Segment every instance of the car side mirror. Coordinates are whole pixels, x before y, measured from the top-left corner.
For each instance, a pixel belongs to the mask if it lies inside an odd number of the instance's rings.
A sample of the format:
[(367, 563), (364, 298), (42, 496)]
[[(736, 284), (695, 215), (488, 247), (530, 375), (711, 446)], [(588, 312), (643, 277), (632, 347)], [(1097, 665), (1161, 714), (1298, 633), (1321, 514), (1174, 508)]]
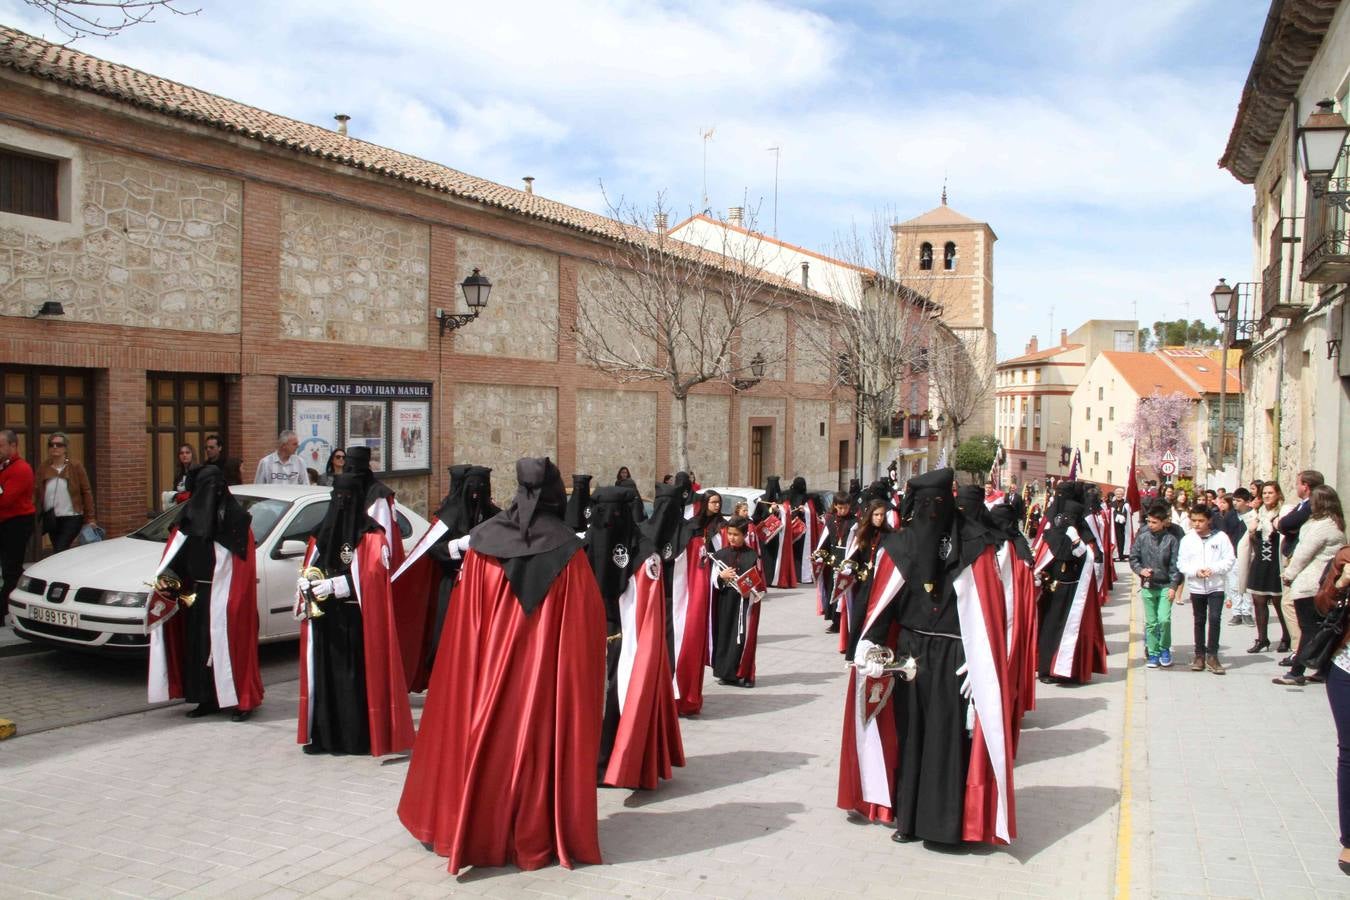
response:
[(271, 554), (273, 559), (290, 559), (302, 557), (305, 553), (307, 549), (307, 542), (300, 540), (283, 540), (274, 548)]

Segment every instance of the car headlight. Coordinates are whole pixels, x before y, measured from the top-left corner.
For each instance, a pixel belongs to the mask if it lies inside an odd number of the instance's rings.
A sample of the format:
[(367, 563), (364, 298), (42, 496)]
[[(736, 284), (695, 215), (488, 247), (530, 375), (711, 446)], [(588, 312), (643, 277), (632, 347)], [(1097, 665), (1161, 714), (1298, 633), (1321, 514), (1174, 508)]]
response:
[(148, 592), (125, 592), (103, 591), (102, 605), (126, 607), (142, 607), (146, 605)]
[(18, 590), (41, 596), (45, 593), (47, 585), (46, 581), (26, 575), (21, 575), (17, 582), (16, 586)]

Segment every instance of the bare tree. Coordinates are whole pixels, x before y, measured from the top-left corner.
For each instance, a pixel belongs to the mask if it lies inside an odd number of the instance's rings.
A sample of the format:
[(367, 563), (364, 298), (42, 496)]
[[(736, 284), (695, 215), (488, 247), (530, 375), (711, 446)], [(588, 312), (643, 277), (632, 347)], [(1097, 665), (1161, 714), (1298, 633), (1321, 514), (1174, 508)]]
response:
[(195, 15), (200, 9), (181, 9), (179, 0), (24, 0), (25, 3), (51, 16), (58, 30), (71, 41), (84, 37), (111, 37), (136, 24), (154, 22), (152, 15), (158, 11), (166, 10), (177, 15)]
[(952, 436), (951, 447), (959, 446), (961, 439), (961, 429), (977, 415), (995, 387), (995, 370), (991, 349), (978, 338), (968, 339), (944, 325), (935, 330), (929, 365), (930, 383), (940, 411), (945, 417), (944, 430), (950, 429)]
[(610, 204), (610, 215), (618, 224), (615, 247), (596, 266), (584, 268), (578, 280), (577, 318), (572, 329), (579, 359), (621, 383), (663, 381), (674, 400), (672, 413), (678, 467), (689, 469), (687, 397), (697, 385), (724, 381), (737, 390), (747, 389), (763, 372), (774, 378), (787, 355), (786, 311), (802, 298), (800, 289), (764, 268), (760, 244), (736, 239), (734, 231), (725, 228), (700, 247), (671, 237), (664, 231), (668, 213), (660, 196), (650, 209)]
[(902, 406), (907, 387), (923, 380), (939, 305), (898, 278), (897, 247), (889, 223), (891, 216), (878, 214), (869, 230), (861, 231), (856, 227), (837, 243), (836, 256), (850, 268), (832, 270), (830, 293), (836, 301), (826, 318), (829, 340), (817, 343), (816, 352), (831, 354), (835, 360), (836, 385), (854, 395), (860, 420), (870, 428), (872, 475), (880, 471), (880, 443), (882, 433)]

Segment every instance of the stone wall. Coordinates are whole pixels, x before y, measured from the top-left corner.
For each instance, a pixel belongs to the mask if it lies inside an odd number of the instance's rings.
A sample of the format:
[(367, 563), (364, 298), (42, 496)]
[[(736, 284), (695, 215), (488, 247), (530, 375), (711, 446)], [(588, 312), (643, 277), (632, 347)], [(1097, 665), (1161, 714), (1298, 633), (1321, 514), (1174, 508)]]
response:
[(774, 309), (748, 322), (743, 329), (741, 347), (741, 355), (747, 360), (752, 359), (756, 352), (761, 352), (767, 362), (764, 378), (771, 380), (783, 380), (786, 376), (787, 333), (786, 328), (786, 314), (784, 310)]
[(464, 463), (492, 466), (493, 493), (499, 505), (506, 506), (515, 491), (515, 462), (523, 456), (547, 456), (557, 460), (557, 396), (555, 388), (461, 383), (456, 385), (453, 406), (453, 457), (445, 465)]
[(796, 324), (793, 352), (794, 356), (794, 381), (815, 384), (825, 384), (829, 382), (836, 359), (827, 342), (822, 342), (820, 335), (810, 330), (810, 325), (805, 319), (799, 318)]
[(70, 150), (78, 157), (65, 165), (79, 174), (71, 179), (73, 203), (69, 221), (54, 234), (51, 221), (8, 214), (0, 226), (0, 314), (29, 316), (47, 299), (64, 303), (66, 320), (216, 333), (240, 332), (240, 232), (242, 191), (239, 182), (150, 161), (85, 147)]
[[(783, 482), (784, 490), (790, 481), (791, 474), (784, 471), (785, 433), (784, 429), (786, 401), (779, 399), (742, 397), (740, 407), (740, 470), (747, 479), (750, 471), (749, 461), (750, 443), (750, 419), (772, 417), (774, 421), (772, 436), (773, 446), (767, 457), (764, 474), (785, 476)], [(763, 484), (749, 485), (762, 488)]]
[(429, 234), (427, 227), (407, 220), (295, 194), (283, 194), (281, 204), (280, 255), (280, 335), (285, 338), (417, 349), (426, 349)]
[[(628, 466), (641, 493), (650, 498), (655, 481), (655, 427), (657, 412), (657, 393), (648, 391), (594, 390), (577, 390), (576, 457), (576, 472), (593, 474), (592, 488), (612, 484), (620, 466)], [(570, 473), (564, 473), (564, 477), (570, 485)]]
[[(727, 432), (730, 402), (729, 397), (710, 395), (692, 395), (687, 399), (689, 463), (696, 473), (701, 484), (711, 486), (728, 485), (730, 437)], [(679, 468), (672, 408), (671, 443), (671, 470)]]
[(602, 341), (619, 359), (634, 360), (655, 360), (655, 341), (639, 334), (629, 323), (611, 313), (628, 298), (639, 296), (640, 287), (631, 273), (622, 273), (597, 264), (582, 261), (577, 264), (577, 280), (578, 326), (584, 336), (579, 338), (576, 353), (576, 362), (587, 363), (587, 358), (582, 349), (581, 340), (586, 340), (599, 351), (600, 337), (590, 339), (597, 330), (603, 328)]
[[(822, 400), (796, 400), (794, 408), (793, 459), (793, 476), (800, 475), (806, 478), (810, 490), (832, 490), (836, 485), (837, 473), (832, 474), (829, 431), (829, 402)], [(821, 423), (825, 424), (825, 436), (820, 435)]]
[[(381, 480), (396, 493), (398, 502), (411, 509), (424, 518), (430, 520), (430, 504), (428, 496), (428, 478), (424, 475), (416, 476), (390, 477), (382, 477)], [(441, 497), (436, 497), (434, 502), (438, 504)]]
[[(457, 282), (462, 282), (476, 267), (491, 280), (493, 286), (488, 305), (473, 324), (454, 333), (455, 348), (459, 353), (546, 360), (556, 359), (559, 296), (557, 255), (505, 242), (463, 235), (456, 240)], [(457, 299), (457, 311), (464, 311), (462, 293)]]

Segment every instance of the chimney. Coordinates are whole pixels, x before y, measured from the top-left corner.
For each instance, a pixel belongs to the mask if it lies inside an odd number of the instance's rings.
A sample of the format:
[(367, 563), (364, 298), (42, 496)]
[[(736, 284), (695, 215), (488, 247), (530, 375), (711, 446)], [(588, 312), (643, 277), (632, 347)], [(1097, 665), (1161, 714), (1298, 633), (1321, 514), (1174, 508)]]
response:
[(1026, 345), (1025, 354), (1031, 354), (1038, 351), (1038, 338), (1033, 335)]
[(335, 114), (334, 118), (337, 122), (337, 133), (343, 136), (348, 136), (348, 123), (351, 118), (348, 114)]
[(728, 212), (728, 223), (740, 227), (743, 225), (744, 213), (744, 208), (740, 206), (732, 206)]
[(801, 262), (801, 279), (802, 287), (805, 289), (809, 287), (809, 262)]
[(534, 194), (533, 183), (535, 180), (535, 176), (525, 176), (523, 178), (525, 194)]
[(1068, 344), (1068, 340), (1067, 329), (1061, 328), (1061, 338), (1060, 342), (1061, 346), (1065, 346)]
[(657, 212), (654, 216), (654, 222), (655, 228), (658, 234), (665, 234), (668, 229), (668, 215), (664, 212)]

